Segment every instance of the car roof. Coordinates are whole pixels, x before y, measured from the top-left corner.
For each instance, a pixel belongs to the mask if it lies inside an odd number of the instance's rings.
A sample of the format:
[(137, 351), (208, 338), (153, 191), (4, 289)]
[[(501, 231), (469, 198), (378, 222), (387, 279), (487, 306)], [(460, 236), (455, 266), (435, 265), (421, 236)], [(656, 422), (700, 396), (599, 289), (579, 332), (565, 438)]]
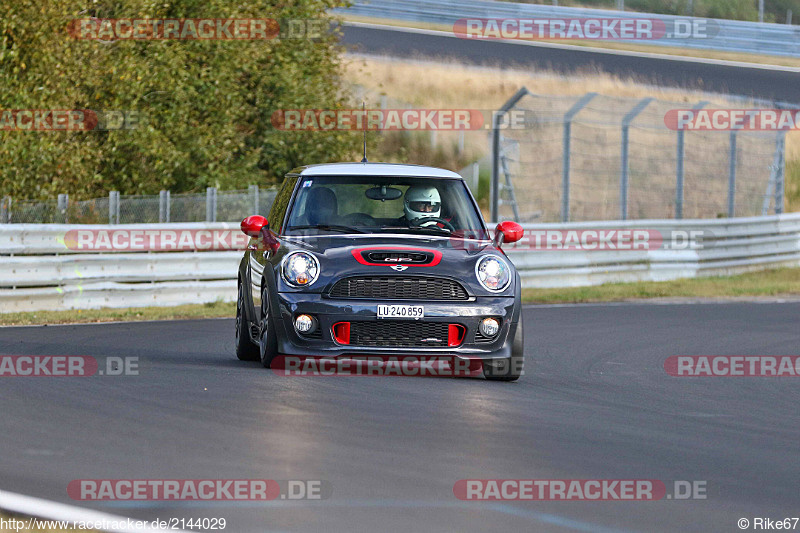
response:
[(454, 172), (440, 168), (417, 165), (384, 163), (370, 163), (336, 163), (309, 165), (296, 168), (289, 173), (290, 176), (333, 176), (342, 175), (380, 177), (420, 177), (462, 179), (460, 175)]

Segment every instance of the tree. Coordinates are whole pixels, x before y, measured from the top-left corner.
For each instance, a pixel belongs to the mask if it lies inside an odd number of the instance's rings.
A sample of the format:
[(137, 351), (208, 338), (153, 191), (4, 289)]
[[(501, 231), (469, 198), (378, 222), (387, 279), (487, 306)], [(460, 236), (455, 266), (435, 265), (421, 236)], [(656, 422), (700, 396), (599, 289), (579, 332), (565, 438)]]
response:
[(74, 198), (101, 196), (109, 190), (153, 194), (159, 190), (196, 191), (208, 186), (243, 188), (252, 183), (269, 184), (300, 163), (329, 161), (355, 157), (359, 140), (356, 134), (337, 132), (284, 132), (271, 127), (270, 117), (274, 110), (289, 108), (341, 108), (348, 104), (340, 79), (340, 53), (335, 32), (325, 31), (316, 38), (283, 36), (272, 40), (116, 40), (76, 39), (70, 32), (72, 20), (94, 17), (102, 19), (235, 19), (277, 19), (284, 31), (289, 21), (321, 20), (326, 28), (331, 19), (326, 10), (339, 4), (338, 0), (297, 0), (276, 5), (263, 0), (243, 0), (234, 4), (226, 0), (104, 0), (77, 2), (67, 0), (0, 0), (0, 9), (5, 15), (0, 22), (0, 109), (72, 109), (113, 110), (140, 115), (137, 128), (102, 131), (0, 131), (0, 196), (9, 195), (19, 198), (49, 198), (66, 191)]

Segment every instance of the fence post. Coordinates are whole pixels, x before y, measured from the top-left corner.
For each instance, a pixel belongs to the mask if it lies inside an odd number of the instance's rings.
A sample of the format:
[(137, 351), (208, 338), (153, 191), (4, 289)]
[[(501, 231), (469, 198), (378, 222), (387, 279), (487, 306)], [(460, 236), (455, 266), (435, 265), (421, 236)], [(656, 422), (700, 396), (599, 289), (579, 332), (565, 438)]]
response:
[(0, 223), (10, 223), (11, 219), (11, 196), (5, 196), (0, 203)]
[(729, 166), (728, 199), (728, 217), (735, 217), (735, 194), (736, 180), (737, 158), (737, 134), (735, 130), (730, 133)]
[(568, 222), (570, 217), (570, 182), (571, 160), (571, 127), (574, 117), (597, 95), (594, 91), (585, 95), (577, 102), (572, 107), (564, 116), (562, 167), (562, 191), (561, 222)]
[(216, 195), (217, 191), (215, 187), (207, 187), (206, 194), (206, 222), (216, 222), (217, 208), (217, 201)]
[(621, 220), (627, 220), (628, 187), (629, 185), (629, 127), (632, 122), (654, 98), (650, 97), (640, 100), (623, 119), (622, 124), (621, 170), (620, 189), (620, 216)]
[(521, 98), (530, 93), (525, 87), (521, 87), (497, 112), (493, 114), (492, 124), (491, 173), (491, 185), (490, 206), (491, 222), (497, 222), (499, 217), (499, 167), (500, 163), (499, 159), (500, 149), (500, 131), (501, 119)]
[(170, 220), (170, 191), (166, 190), (161, 190), (159, 194), (159, 223), (168, 223)]
[(119, 198), (119, 191), (109, 191), (109, 224), (119, 224), (120, 213)]
[(685, 147), (685, 132), (683, 129), (679, 129), (677, 133), (676, 174), (676, 188), (675, 211), (675, 219), (683, 219), (684, 185), (684, 181), (685, 173), (684, 169)]
[(496, 115), (493, 120), (492, 142), (491, 153), (492, 164), (491, 171), (490, 198), (490, 212), (491, 222), (495, 222), (498, 220), (499, 192), (499, 156), (500, 134), (498, 124), (499, 117)]
[(776, 177), (775, 192), (775, 214), (783, 214), (784, 207), (785, 183), (786, 157), (786, 131), (782, 131), (779, 135), (778, 143), (779, 159)]
[(68, 205), (68, 194), (64, 193), (62, 194), (58, 194), (57, 203), (57, 209), (59, 213), (59, 220), (64, 223), (68, 223), (68, 217), (67, 213)]
[(252, 212), (254, 214), (259, 214), (260, 210), (259, 209), (259, 189), (258, 185), (250, 185), (249, 187), (250, 193), (253, 198), (253, 204), (254, 208)]
[[(676, 176), (676, 200), (675, 219), (683, 219), (684, 191), (684, 186), (685, 170), (684, 166), (685, 160), (685, 130), (679, 128), (677, 133)], [(691, 109), (694, 111), (700, 110), (709, 103), (706, 101), (701, 101)]]

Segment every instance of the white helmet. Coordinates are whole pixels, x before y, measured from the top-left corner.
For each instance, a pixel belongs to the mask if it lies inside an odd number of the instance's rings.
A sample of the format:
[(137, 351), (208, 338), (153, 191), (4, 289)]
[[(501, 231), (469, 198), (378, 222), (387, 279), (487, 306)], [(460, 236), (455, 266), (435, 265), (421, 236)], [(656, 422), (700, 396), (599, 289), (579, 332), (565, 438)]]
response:
[(404, 210), (406, 218), (409, 222), (421, 218), (436, 218), (440, 217), (441, 211), (441, 201), (439, 192), (435, 187), (419, 186), (412, 186), (406, 190), (404, 200)]

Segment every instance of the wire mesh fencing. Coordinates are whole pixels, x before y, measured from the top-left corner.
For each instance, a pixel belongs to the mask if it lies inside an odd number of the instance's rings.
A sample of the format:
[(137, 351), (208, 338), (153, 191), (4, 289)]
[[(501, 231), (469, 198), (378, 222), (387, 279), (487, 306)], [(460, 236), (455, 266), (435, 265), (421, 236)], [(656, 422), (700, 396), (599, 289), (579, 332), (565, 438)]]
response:
[(42, 201), (15, 200), (7, 196), (0, 199), (0, 223), (124, 224), (182, 222), (235, 222), (253, 214), (267, 215), (276, 193), (275, 187), (260, 188), (255, 184), (244, 190), (219, 191), (215, 188), (208, 188), (205, 193), (185, 193), (173, 194), (169, 191), (161, 191), (159, 195), (121, 195), (114, 190), (106, 197), (71, 202), (67, 194), (60, 194), (57, 199)]
[(785, 132), (744, 130), (714, 131), (670, 128), (667, 119), (679, 107), (691, 110), (720, 109), (707, 102), (677, 104), (651, 98), (635, 99), (605, 96), (593, 93), (578, 97), (556, 97), (535, 95), (522, 88), (504, 107), (498, 117), (518, 110), (524, 118), (524, 128), (502, 127), (502, 120), (496, 123), (493, 147), (493, 178), (492, 218), (543, 222), (642, 219), (709, 218), (764, 215), (782, 212), (785, 157)]

